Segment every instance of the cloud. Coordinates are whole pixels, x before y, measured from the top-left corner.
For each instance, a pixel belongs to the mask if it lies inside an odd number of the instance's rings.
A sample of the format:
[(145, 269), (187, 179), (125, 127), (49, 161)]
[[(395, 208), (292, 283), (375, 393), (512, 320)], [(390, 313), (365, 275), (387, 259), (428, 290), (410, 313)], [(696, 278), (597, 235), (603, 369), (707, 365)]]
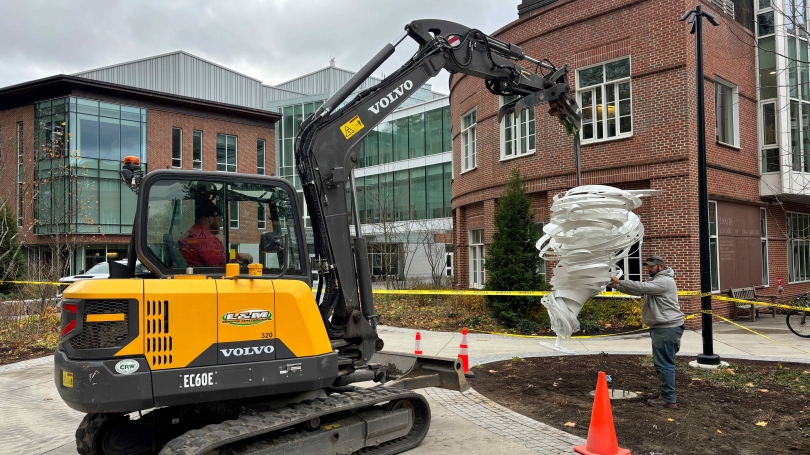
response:
[[(0, 68), (0, 87), (61, 73), (69, 74), (179, 50), (183, 50), (273, 85), (327, 66), (333, 56), (338, 67), (356, 71), (380, 49), (401, 34), (406, 23), (418, 18), (438, 18), (454, 21), (490, 33), (516, 19), (519, 0), (411, 0), (407, 1), (359, 0), (340, 2), (323, 0), (207, 1), (110, 1), (83, 0), (56, 2), (30, 0), (23, 2), (0, 2), (0, 42), (4, 43), (0, 56), (4, 64)], [(413, 41), (407, 39), (377, 72), (391, 73), (404, 63), (417, 48)], [(443, 72), (432, 81), (435, 90), (447, 93), (447, 73)]]

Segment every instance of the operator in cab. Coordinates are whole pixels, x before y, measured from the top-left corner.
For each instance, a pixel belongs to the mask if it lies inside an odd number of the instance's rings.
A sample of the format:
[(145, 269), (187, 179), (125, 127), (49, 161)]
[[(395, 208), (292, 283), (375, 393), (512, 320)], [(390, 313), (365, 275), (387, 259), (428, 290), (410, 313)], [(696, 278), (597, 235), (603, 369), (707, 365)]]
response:
[[(222, 267), (226, 263), (225, 247), (218, 237), (223, 221), (223, 213), (215, 203), (209, 200), (200, 200), (195, 205), (196, 223), (192, 225), (183, 239), (178, 242), (178, 247), (189, 267), (217, 266)], [(248, 263), (252, 262), (252, 257), (247, 253), (237, 254), (231, 262), (247, 261)]]

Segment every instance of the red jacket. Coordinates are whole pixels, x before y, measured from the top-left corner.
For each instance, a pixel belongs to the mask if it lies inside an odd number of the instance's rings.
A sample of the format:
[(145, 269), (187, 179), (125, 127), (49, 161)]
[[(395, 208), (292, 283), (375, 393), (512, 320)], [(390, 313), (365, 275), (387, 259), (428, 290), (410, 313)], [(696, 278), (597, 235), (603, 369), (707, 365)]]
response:
[(189, 267), (202, 266), (224, 266), (226, 261), (225, 248), (223, 244), (218, 237), (200, 224), (196, 223), (189, 229), (187, 234), (183, 239), (178, 242), (178, 246)]

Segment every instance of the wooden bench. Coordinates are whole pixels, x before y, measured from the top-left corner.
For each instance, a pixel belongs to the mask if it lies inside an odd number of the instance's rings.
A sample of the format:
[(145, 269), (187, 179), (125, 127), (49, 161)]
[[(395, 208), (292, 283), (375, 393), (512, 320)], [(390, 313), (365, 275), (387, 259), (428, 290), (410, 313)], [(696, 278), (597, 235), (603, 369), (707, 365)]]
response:
[[(734, 319), (736, 320), (740, 311), (752, 319), (752, 323), (758, 317), (760, 312), (770, 312), (775, 319), (775, 312), (773, 307), (768, 307), (752, 304), (747, 304), (740, 302), (735, 302), (734, 315)], [(733, 298), (754, 301), (758, 300), (757, 299), (756, 291), (754, 287), (741, 288), (731, 289), (731, 297)]]

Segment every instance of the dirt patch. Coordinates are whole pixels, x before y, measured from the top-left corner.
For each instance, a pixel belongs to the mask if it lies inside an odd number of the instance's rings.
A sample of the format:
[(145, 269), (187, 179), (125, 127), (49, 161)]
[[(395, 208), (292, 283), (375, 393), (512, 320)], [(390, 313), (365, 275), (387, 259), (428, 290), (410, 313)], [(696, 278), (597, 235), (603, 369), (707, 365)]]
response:
[(16, 345), (13, 343), (5, 341), (0, 341), (0, 365), (2, 365), (38, 358), (49, 355), (53, 355), (55, 348), (39, 345)]
[(596, 355), (519, 359), (489, 364), (473, 370), (476, 376), (469, 382), (479, 393), (517, 412), (586, 439), (594, 399), (587, 394), (595, 389), (597, 374), (601, 370), (611, 375), (614, 387), (641, 393), (638, 399), (612, 401), (613, 417), (620, 446), (639, 454), (654, 452), (669, 455), (711, 455), (810, 454), (810, 365), (732, 360), (729, 370), (703, 371), (688, 368), (688, 359), (679, 359), (676, 373), (678, 409), (653, 408), (644, 404), (648, 398), (657, 396), (657, 384), (651, 357)]

